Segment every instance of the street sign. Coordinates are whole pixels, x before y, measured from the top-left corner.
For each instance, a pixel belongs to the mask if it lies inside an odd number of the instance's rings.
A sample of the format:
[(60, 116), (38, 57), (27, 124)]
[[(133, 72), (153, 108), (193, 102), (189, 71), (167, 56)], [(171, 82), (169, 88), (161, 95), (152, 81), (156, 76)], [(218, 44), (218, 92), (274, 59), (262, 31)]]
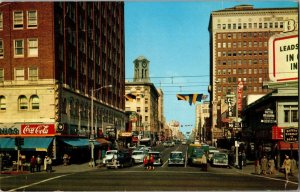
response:
[(284, 137), (284, 141), (290, 143), (297, 143), (298, 141), (298, 128), (294, 128), (290, 127), (292, 128), (285, 128), (284, 131), (283, 135)]

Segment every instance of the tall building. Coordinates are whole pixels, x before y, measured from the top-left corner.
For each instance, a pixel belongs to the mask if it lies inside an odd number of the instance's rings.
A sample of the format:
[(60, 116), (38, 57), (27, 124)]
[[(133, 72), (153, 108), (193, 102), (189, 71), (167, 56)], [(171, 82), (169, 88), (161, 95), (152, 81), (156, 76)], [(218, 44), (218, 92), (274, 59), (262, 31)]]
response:
[(160, 133), (159, 132), (160, 128), (159, 123), (159, 97), (160, 95), (154, 84), (150, 82), (149, 73), (149, 62), (144, 56), (140, 56), (134, 60), (134, 75), (133, 82), (125, 82), (125, 91), (126, 95), (131, 94), (137, 98), (130, 100), (126, 100), (126, 104), (125, 109), (127, 111), (132, 111), (136, 112), (141, 116), (142, 120), (141, 124), (142, 126), (136, 131), (140, 132), (142, 138), (149, 138), (153, 141), (158, 141)]
[[(0, 107), (1, 137), (15, 136), (28, 137), (28, 144), (32, 139), (39, 138), (39, 143), (33, 148), (37, 150), (43, 141), (50, 141), (43, 150), (55, 158), (60, 156), (68, 146), (78, 145), (89, 151), (89, 146), (88, 138), (104, 136), (108, 139), (114, 139), (116, 129), (124, 129), (125, 90), (124, 35), (124, 2), (8, 2), (0, 4)], [(83, 138), (76, 141), (69, 142), (70, 138)], [(52, 138), (46, 140), (45, 136)], [(7, 131), (9, 129), (15, 132)]]
[[(284, 31), (288, 20), (298, 24), (298, 8), (255, 8), (251, 5), (241, 5), (230, 8), (214, 11), (211, 14), (209, 25), (210, 39), (210, 84), (209, 88), (210, 94), (211, 109), (212, 132), (216, 131), (219, 132), (221, 127), (216, 126), (221, 119), (217, 115), (218, 107), (222, 105), (221, 99), (227, 102), (228, 95), (234, 95), (236, 99), (232, 101), (234, 106), (237, 100), (238, 106), (238, 110), (234, 110), (231, 114), (234, 119), (238, 116), (243, 106), (241, 101), (243, 97), (249, 94), (265, 94), (271, 90), (263, 90), (263, 81), (269, 81), (268, 43), (270, 36)], [(213, 138), (218, 139), (217, 135), (212, 135)]]
[(197, 134), (196, 134), (200, 141), (205, 142), (206, 140), (206, 136), (207, 136), (206, 132), (207, 120), (210, 116), (210, 105), (209, 101), (204, 101), (203, 103), (197, 104), (195, 108), (196, 112), (196, 126)]

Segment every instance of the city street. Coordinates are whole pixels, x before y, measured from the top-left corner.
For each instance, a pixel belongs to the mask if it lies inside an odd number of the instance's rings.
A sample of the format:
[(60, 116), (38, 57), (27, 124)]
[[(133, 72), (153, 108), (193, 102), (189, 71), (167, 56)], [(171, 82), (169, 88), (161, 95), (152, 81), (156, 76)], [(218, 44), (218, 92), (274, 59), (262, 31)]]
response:
[[(245, 191), (262, 190), (296, 190), (298, 187), (297, 177), (291, 177), (290, 182), (286, 182), (282, 173), (272, 177), (270, 176), (255, 175), (252, 173), (254, 170), (253, 165), (248, 165), (242, 170), (234, 168), (227, 168), (209, 167), (207, 172), (201, 171), (199, 167), (169, 167), (165, 163), (154, 170), (148, 170), (144, 169), (143, 165), (136, 165), (132, 167), (120, 169), (112, 169), (88, 167), (88, 164), (64, 166), (55, 166), (53, 172), (49, 174), (44, 172), (40, 173), (16, 175), (1, 175), (1, 190), (6, 191), (38, 191), (42, 190), (49, 191), (214, 191), (247, 190)], [(170, 148), (164, 148), (160, 145), (157, 149), (162, 150), (163, 158), (165, 162), (169, 153), (173, 150), (185, 150), (186, 146), (180, 145)]]

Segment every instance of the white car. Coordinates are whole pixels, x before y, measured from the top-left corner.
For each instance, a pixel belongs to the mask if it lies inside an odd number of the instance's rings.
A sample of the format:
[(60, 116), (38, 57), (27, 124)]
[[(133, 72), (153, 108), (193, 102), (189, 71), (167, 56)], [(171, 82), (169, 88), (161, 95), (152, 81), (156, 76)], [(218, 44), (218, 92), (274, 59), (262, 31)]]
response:
[(170, 156), (168, 160), (168, 166), (177, 165), (184, 166), (185, 162), (183, 153), (180, 151), (172, 151), (170, 154)]
[(214, 154), (215, 153), (219, 153), (220, 151), (214, 147), (210, 146), (209, 148), (208, 155), (208, 161), (210, 162)]
[(109, 161), (114, 157), (112, 156), (117, 155), (118, 151), (116, 150), (111, 150), (107, 151), (103, 159), (103, 164), (106, 165), (108, 161)]
[(143, 160), (145, 156), (147, 153), (145, 151), (139, 150), (134, 150), (132, 153), (132, 155), (133, 163), (137, 164), (139, 163), (143, 163)]

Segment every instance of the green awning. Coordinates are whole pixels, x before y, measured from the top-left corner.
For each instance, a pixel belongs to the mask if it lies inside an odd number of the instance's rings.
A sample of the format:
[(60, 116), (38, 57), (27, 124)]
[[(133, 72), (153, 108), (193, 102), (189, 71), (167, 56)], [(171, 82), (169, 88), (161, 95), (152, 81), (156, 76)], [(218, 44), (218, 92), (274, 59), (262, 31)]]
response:
[(15, 150), (16, 145), (15, 147), (15, 145), (14, 138), (0, 138), (0, 151), (8, 151)]
[[(90, 140), (86, 138), (61, 138), (61, 139), (64, 143), (73, 147), (89, 147), (90, 145)], [(94, 145), (96, 146), (100, 146), (100, 144), (99, 143), (94, 141)]]
[[(47, 151), (51, 142), (52, 142), (53, 138), (53, 137), (48, 138), (42, 137), (27, 137), (25, 138), (24, 139), (24, 145), (21, 146), (21, 150), (26, 151)], [(16, 150), (15, 142), (15, 138), (0, 138), (0, 150), (3, 151), (7, 151)]]

